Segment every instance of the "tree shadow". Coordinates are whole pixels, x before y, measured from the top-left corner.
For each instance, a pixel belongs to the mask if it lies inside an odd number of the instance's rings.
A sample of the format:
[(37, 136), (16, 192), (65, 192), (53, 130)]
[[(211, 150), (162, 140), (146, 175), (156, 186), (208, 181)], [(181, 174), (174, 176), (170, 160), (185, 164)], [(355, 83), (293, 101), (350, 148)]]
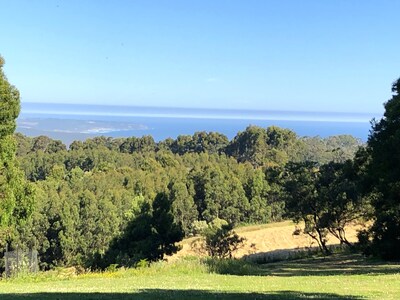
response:
[(107, 300), (116, 299), (125, 300), (132, 299), (134, 300), (139, 299), (144, 300), (153, 299), (157, 300), (170, 299), (193, 299), (195, 300), (208, 299), (251, 300), (261, 300), (265, 299), (276, 300), (286, 299), (290, 300), (307, 299), (337, 299), (341, 300), (348, 299), (357, 300), (366, 298), (355, 296), (334, 294), (332, 293), (308, 293), (293, 291), (282, 291), (263, 293), (249, 293), (227, 292), (222, 292), (202, 290), (179, 290), (157, 289), (146, 289), (131, 293), (36, 293), (14, 294), (0, 294), (2, 300), (15, 300), (30, 299), (53, 300), (91, 300), (98, 299)]
[(323, 276), (346, 275), (372, 275), (393, 274), (400, 273), (400, 262), (386, 262), (367, 259), (359, 254), (335, 254), (330, 256), (316, 257), (267, 263), (263, 264), (256, 264), (241, 260), (221, 261), (209, 259), (205, 261), (211, 271), (219, 274), (242, 275), (275, 276)]
[(367, 259), (360, 254), (333, 254), (335, 255), (321, 257), (317, 257), (277, 263), (266, 264), (261, 267), (265, 271), (265, 275), (286, 276), (323, 276), (346, 275), (373, 275), (394, 274), (400, 272), (400, 264)]

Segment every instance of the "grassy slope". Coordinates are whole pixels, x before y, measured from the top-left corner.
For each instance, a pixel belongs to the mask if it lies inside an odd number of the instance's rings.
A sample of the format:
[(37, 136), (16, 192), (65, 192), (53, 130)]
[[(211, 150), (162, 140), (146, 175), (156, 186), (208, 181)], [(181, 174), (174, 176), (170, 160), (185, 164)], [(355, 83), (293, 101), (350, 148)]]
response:
[[(236, 229), (235, 230), (239, 235), (246, 238), (245, 247), (241, 249), (236, 253), (236, 257), (241, 257), (248, 254), (272, 251), (280, 249), (291, 249), (307, 247), (317, 247), (317, 243), (311, 239), (308, 235), (292, 235), (296, 227), (294, 223), (289, 221), (285, 221), (283, 222), (259, 225), (247, 226)], [(182, 248), (172, 259), (183, 257), (190, 255), (199, 255), (197, 250), (192, 248), (192, 244), (198, 237), (192, 237), (181, 242)], [(360, 226), (347, 228), (347, 236), (350, 241), (356, 241), (356, 229), (360, 228)], [(336, 244), (340, 242), (334, 237), (330, 235), (328, 241), (329, 244)]]
[(182, 260), (171, 263), (158, 263), (148, 268), (136, 270), (125, 270), (112, 273), (82, 275), (72, 278), (59, 278), (53, 274), (0, 282), (0, 299), (104, 299), (305, 299), (309, 298), (320, 299), (400, 299), (400, 264), (384, 264), (366, 261), (358, 255), (335, 255), (328, 258), (305, 259), (298, 261), (274, 263), (259, 267), (250, 265), (241, 267), (241, 276), (217, 273), (228, 273), (233, 267), (211, 267), (205, 263), (201, 263), (198, 259)]
[[(217, 263), (196, 258), (183, 258), (179, 256), (169, 262), (159, 262), (148, 268), (140, 269), (122, 270), (113, 273), (89, 274), (74, 276), (54, 271), (40, 274), (34, 277), (20, 278), (7, 281), (0, 281), (0, 300), (17, 299), (77, 299), (81, 300), (90, 299), (310, 299), (400, 299), (400, 264), (387, 264), (365, 260), (361, 256), (340, 254), (328, 258), (318, 257), (310, 259), (272, 263), (261, 266), (251, 265), (238, 261), (228, 263)], [(279, 224), (245, 227), (237, 230), (240, 235), (246, 236), (249, 243), (255, 243), (258, 250), (271, 250), (301, 246), (296, 244), (301, 238), (291, 235), (294, 225), (290, 223), (277, 223)]]

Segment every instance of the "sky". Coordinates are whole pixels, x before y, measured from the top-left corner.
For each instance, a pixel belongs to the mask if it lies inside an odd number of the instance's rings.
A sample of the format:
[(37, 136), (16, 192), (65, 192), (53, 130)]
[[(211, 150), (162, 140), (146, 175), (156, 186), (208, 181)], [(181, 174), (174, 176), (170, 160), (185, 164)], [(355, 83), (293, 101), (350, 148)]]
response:
[(21, 91), (21, 102), (68, 103), (173, 107), (216, 108), (374, 113), (383, 111), (383, 103), (391, 98), (391, 83), (400, 76), (400, 40), (398, 36), (400, 1), (344, 0), (327, 1), (315, 0), (258, 0), (138, 0), (92, 1), (86, 0), (44, 1), (0, 0), (1, 13), (0, 22), (0, 53), (6, 61), (4, 70), (10, 82)]

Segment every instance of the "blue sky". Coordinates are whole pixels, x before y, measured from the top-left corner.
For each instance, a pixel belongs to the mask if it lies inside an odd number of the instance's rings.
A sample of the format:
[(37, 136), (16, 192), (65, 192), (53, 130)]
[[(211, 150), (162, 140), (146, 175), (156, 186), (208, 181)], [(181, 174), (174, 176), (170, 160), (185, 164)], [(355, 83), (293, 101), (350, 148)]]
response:
[(50, 1), (15, 1), (2, 1), (0, 24), (2, 31), (0, 41), (0, 53), (6, 60), (5, 71), (10, 82), (19, 88), (24, 102), (77, 103), (187, 107), (352, 112), (382, 112), (382, 103), (391, 97), (391, 83), (400, 76), (400, 41), (398, 37), (400, 1), (344, 0), (329, 1), (237, 0), (99, 1), (80, 0)]

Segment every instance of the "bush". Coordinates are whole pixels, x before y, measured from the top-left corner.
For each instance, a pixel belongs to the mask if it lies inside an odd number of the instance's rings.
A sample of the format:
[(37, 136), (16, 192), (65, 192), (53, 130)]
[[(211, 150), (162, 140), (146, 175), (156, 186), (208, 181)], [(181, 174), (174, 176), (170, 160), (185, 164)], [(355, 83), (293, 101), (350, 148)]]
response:
[(232, 229), (232, 225), (222, 225), (221, 228), (211, 227), (206, 231), (205, 236), (205, 248), (209, 256), (219, 258), (232, 258), (234, 252), (241, 248), (244, 244), (245, 238), (238, 236)]
[(259, 275), (263, 272), (257, 265), (251, 262), (238, 259), (226, 259), (212, 258), (208, 258), (203, 261), (208, 267), (209, 272), (214, 273), (220, 274), (225, 275), (223, 274), (236, 275)]

